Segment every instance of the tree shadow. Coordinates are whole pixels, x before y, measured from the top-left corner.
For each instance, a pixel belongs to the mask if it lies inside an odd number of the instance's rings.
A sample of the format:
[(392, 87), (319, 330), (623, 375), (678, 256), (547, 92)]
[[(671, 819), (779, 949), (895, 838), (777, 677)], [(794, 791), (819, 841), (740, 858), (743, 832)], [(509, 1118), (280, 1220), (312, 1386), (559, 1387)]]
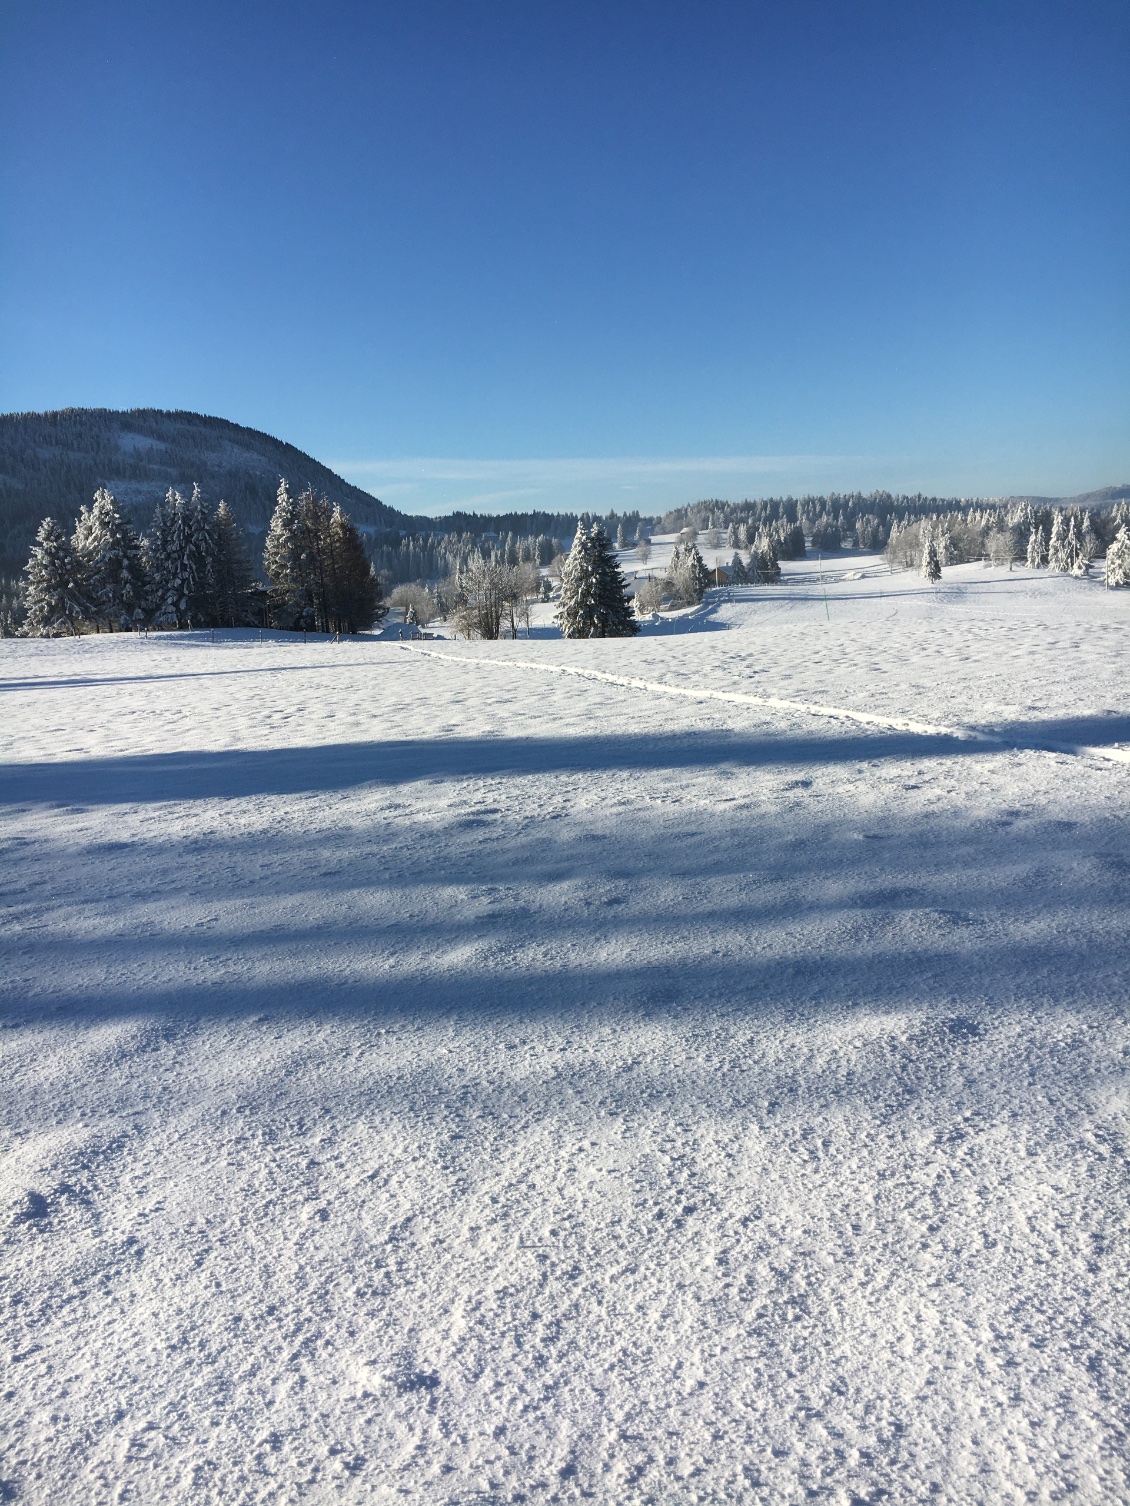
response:
[(609, 830), (592, 810), (521, 820), (500, 806), (458, 801), (436, 806), (424, 840), (404, 842), (415, 827), (380, 801), (338, 807), (310, 829), (261, 816), (249, 829), (218, 822), (122, 829), (125, 840), (38, 839), (36, 868), (15, 864), (9, 886), (9, 997), (33, 1017), (74, 1010), (132, 1014), (423, 1017), (439, 1014), (585, 1014), (599, 1008), (671, 1015), (701, 1008), (763, 1020), (849, 1012), (864, 1004), (942, 1019), (1004, 1009), (1098, 1007), (1126, 962), (1116, 940), (1127, 933), (1130, 836), (1127, 826), (1050, 820), (1030, 806), (980, 821), (929, 812), (914, 820), (886, 810), (847, 826), (786, 784), (781, 809), (747, 826), (739, 812), (688, 810), (679, 823), (636, 816)]
[(370, 784), (390, 786), (438, 778), (535, 774), (596, 774), (617, 770), (689, 770), (725, 766), (807, 768), (894, 759), (968, 758), (999, 754), (1004, 747), (1056, 751), (1079, 744), (1110, 748), (1130, 739), (1130, 717), (1110, 716), (1013, 723), (994, 733), (1002, 743), (895, 731), (837, 730), (836, 735), (755, 735), (738, 730), (669, 734), (572, 737), (467, 737), (327, 744), (323, 746), (146, 754), (7, 765), (0, 781), (0, 803), (125, 804), (341, 791)]

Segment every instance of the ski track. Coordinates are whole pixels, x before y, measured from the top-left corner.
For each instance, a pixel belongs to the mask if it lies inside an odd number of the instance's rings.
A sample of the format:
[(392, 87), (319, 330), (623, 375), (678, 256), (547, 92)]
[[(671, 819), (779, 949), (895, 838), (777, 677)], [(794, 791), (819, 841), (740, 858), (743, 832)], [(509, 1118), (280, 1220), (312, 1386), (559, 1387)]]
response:
[(816, 717), (923, 735), (977, 742), (1012, 751), (1032, 751), (1096, 757), (1130, 765), (1130, 749), (1084, 745), (1051, 740), (1022, 741), (968, 727), (940, 725), (808, 702), (739, 692), (728, 692), (620, 676), (593, 669), (510, 658), (484, 658), (472, 655), (453, 656), (421, 648), (412, 642), (397, 645), (414, 653), (456, 664), (503, 665), (513, 668), (566, 675), (605, 683), (632, 690), (652, 692), (673, 697), (795, 712)]
[(970, 714), (1050, 736), (1126, 739), (1125, 601), (1063, 584), (969, 574), (948, 596), (829, 597), (838, 622), (804, 592), (734, 603), (724, 629), (626, 641), (536, 642), (520, 656), (369, 642), (350, 647), (181, 636), (0, 642), (0, 1216), (0, 1499), (21, 1506), (324, 1506), (374, 1502), (832, 1505), (1121, 1506), (1130, 1498), (1130, 834), (1123, 769), (1110, 761), (1051, 756), (955, 726)]

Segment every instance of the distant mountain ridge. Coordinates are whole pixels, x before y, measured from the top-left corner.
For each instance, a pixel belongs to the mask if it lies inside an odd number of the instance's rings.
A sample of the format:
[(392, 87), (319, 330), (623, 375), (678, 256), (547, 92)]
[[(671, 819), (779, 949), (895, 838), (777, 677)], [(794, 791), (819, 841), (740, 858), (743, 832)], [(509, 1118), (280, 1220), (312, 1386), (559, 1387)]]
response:
[(1067, 497), (1039, 496), (1033, 494), (1025, 494), (1005, 499), (1006, 503), (1029, 501), (1035, 506), (1046, 507), (1050, 506), (1069, 507), (1084, 509), (1105, 510), (1117, 502), (1130, 499), (1130, 482), (1115, 486), (1110, 486)]
[(156, 503), (171, 486), (185, 492), (198, 482), (211, 505), (225, 498), (243, 527), (264, 528), (273, 510), (279, 478), (284, 475), (295, 492), (311, 486), (345, 508), (359, 525), (400, 530), (426, 520), (413, 520), (348, 482), (304, 452), (265, 433), (218, 418), (186, 411), (66, 409), (49, 412), (0, 415), (0, 576), (14, 576), (22, 568), (39, 522), (48, 514), (68, 528), (99, 486), (107, 486), (140, 528), (147, 526)]

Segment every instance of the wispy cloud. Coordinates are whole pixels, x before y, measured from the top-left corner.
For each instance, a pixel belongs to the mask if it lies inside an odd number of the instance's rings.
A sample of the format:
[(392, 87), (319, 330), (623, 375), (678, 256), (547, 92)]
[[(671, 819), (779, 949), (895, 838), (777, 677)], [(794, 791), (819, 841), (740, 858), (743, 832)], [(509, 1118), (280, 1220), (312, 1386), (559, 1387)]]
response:
[(633, 456), (599, 457), (486, 458), (416, 457), (340, 459), (329, 462), (341, 475), (408, 512), (438, 512), (461, 508), (490, 512), (534, 508), (553, 511), (613, 507), (655, 512), (705, 496), (745, 497), (770, 490), (795, 492), (880, 485), (891, 463), (889, 458), (859, 455), (732, 455), (663, 457)]
[(748, 474), (771, 475), (808, 468), (832, 468), (874, 461), (877, 457), (854, 455), (735, 455), (727, 456), (653, 457), (557, 457), (506, 459), (430, 458), (342, 459), (328, 462), (343, 475), (380, 477), (390, 482), (450, 481), (465, 482), (537, 475), (548, 481), (616, 481), (625, 478), (655, 478), (701, 474)]

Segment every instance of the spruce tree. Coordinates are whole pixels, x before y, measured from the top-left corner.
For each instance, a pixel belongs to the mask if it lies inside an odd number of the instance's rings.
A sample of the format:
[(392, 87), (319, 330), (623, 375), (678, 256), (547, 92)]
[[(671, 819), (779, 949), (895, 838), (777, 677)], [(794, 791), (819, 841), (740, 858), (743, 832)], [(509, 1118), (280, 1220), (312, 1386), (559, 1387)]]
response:
[(749, 578), (746, 568), (739, 553), (735, 550), (729, 567), (731, 584), (738, 585), (748, 584)]
[(107, 489), (101, 488), (95, 493), (91, 507), (82, 507), (71, 542), (76, 569), (80, 572), (91, 619), (97, 624), (104, 623), (111, 632), (116, 624), (128, 628), (141, 613), (146, 593), (145, 574), (140, 544), (135, 531), (123, 517), (115, 499)]
[(1053, 514), (1051, 531), (1048, 545), (1047, 564), (1050, 570), (1060, 573), (1069, 573), (1070, 567), (1066, 551), (1067, 532), (1063, 513), (1057, 510)]
[(303, 603), (303, 572), (301, 562), (302, 552), (298, 509), (295, 501), (290, 495), (286, 479), (281, 479), (278, 487), (276, 506), (267, 533), (264, 552), (264, 569), (272, 590), (272, 604), (276, 611), (289, 613), (300, 610)]
[(561, 602), (554, 619), (565, 638), (586, 638), (595, 636), (598, 617), (597, 603), (599, 592), (593, 560), (592, 540), (583, 519), (578, 524), (572, 547), (563, 567), (561, 579)]
[(754, 581), (761, 584), (779, 582), (781, 575), (776, 543), (771, 530), (764, 527), (757, 531), (754, 543), (751, 548), (750, 574)]
[(245, 620), (252, 581), (251, 567), (235, 517), (225, 501), (221, 500), (212, 519), (213, 559), (213, 605), (217, 622), (235, 628)]
[(76, 586), (73, 554), (65, 531), (49, 516), (40, 525), (24, 572), (26, 579), (24, 591), (26, 616), (22, 631), (25, 636), (56, 636), (64, 632), (75, 635), (78, 623), (89, 610), (81, 592)]
[(187, 573), (193, 584), (189, 598), (187, 615), (190, 625), (202, 626), (214, 623), (217, 616), (217, 599), (216, 546), (211, 519), (205, 506), (199, 485), (194, 483), (192, 495), (186, 506), (186, 525), (189, 542), (190, 567)]
[(1076, 576), (1086, 576), (1088, 572), (1088, 555), (1080, 532), (1077, 526), (1076, 519), (1073, 515), (1070, 519), (1064, 550), (1068, 572)]
[(172, 487), (158, 508), (145, 546), (154, 619), (157, 624), (183, 628), (202, 623), (206, 611), (208, 556), (201, 539), (201, 531), (196, 508)]
[(383, 617), (379, 583), (367, 557), (360, 534), (346, 513), (310, 488), (293, 500), (284, 479), (279, 485), (276, 508), (267, 535), (263, 564), (271, 585), (275, 610), (289, 619), (288, 625), (298, 628), (308, 627), (327, 632), (361, 632)]
[(932, 584), (937, 584), (940, 580), (942, 571), (938, 555), (937, 545), (933, 531), (924, 529), (921, 570), (922, 576)]
[(163, 501), (157, 504), (149, 529), (141, 540), (142, 557), (146, 584), (146, 606), (154, 623), (158, 620), (159, 606), (164, 597), (165, 571), (165, 543), (167, 531), (165, 517), (165, 505)]
[(1130, 586), (1130, 528), (1124, 522), (1121, 526), (1107, 550), (1104, 574), (1104, 581), (1108, 588), (1114, 588)]
[(327, 545), (332, 564), (333, 596), (327, 611), (331, 631), (350, 633), (366, 631), (384, 616), (386, 609), (381, 606), (379, 584), (367, 557), (359, 532), (339, 504), (333, 508), (327, 533)]
[(592, 561), (597, 583), (597, 630), (595, 636), (606, 637), (630, 636), (639, 632), (639, 625), (634, 613), (626, 581), (611, 542), (600, 523), (595, 523), (590, 532)]
[[(711, 579), (693, 538), (686, 536), (680, 538), (673, 550), (670, 571), (670, 578), (681, 600), (688, 606), (701, 602)], [(685, 536), (694, 530), (684, 530)]]
[(1046, 565), (1048, 556), (1044, 533), (1042, 526), (1036, 525), (1032, 528), (1028, 541), (1026, 562), (1029, 569), (1039, 569)]

